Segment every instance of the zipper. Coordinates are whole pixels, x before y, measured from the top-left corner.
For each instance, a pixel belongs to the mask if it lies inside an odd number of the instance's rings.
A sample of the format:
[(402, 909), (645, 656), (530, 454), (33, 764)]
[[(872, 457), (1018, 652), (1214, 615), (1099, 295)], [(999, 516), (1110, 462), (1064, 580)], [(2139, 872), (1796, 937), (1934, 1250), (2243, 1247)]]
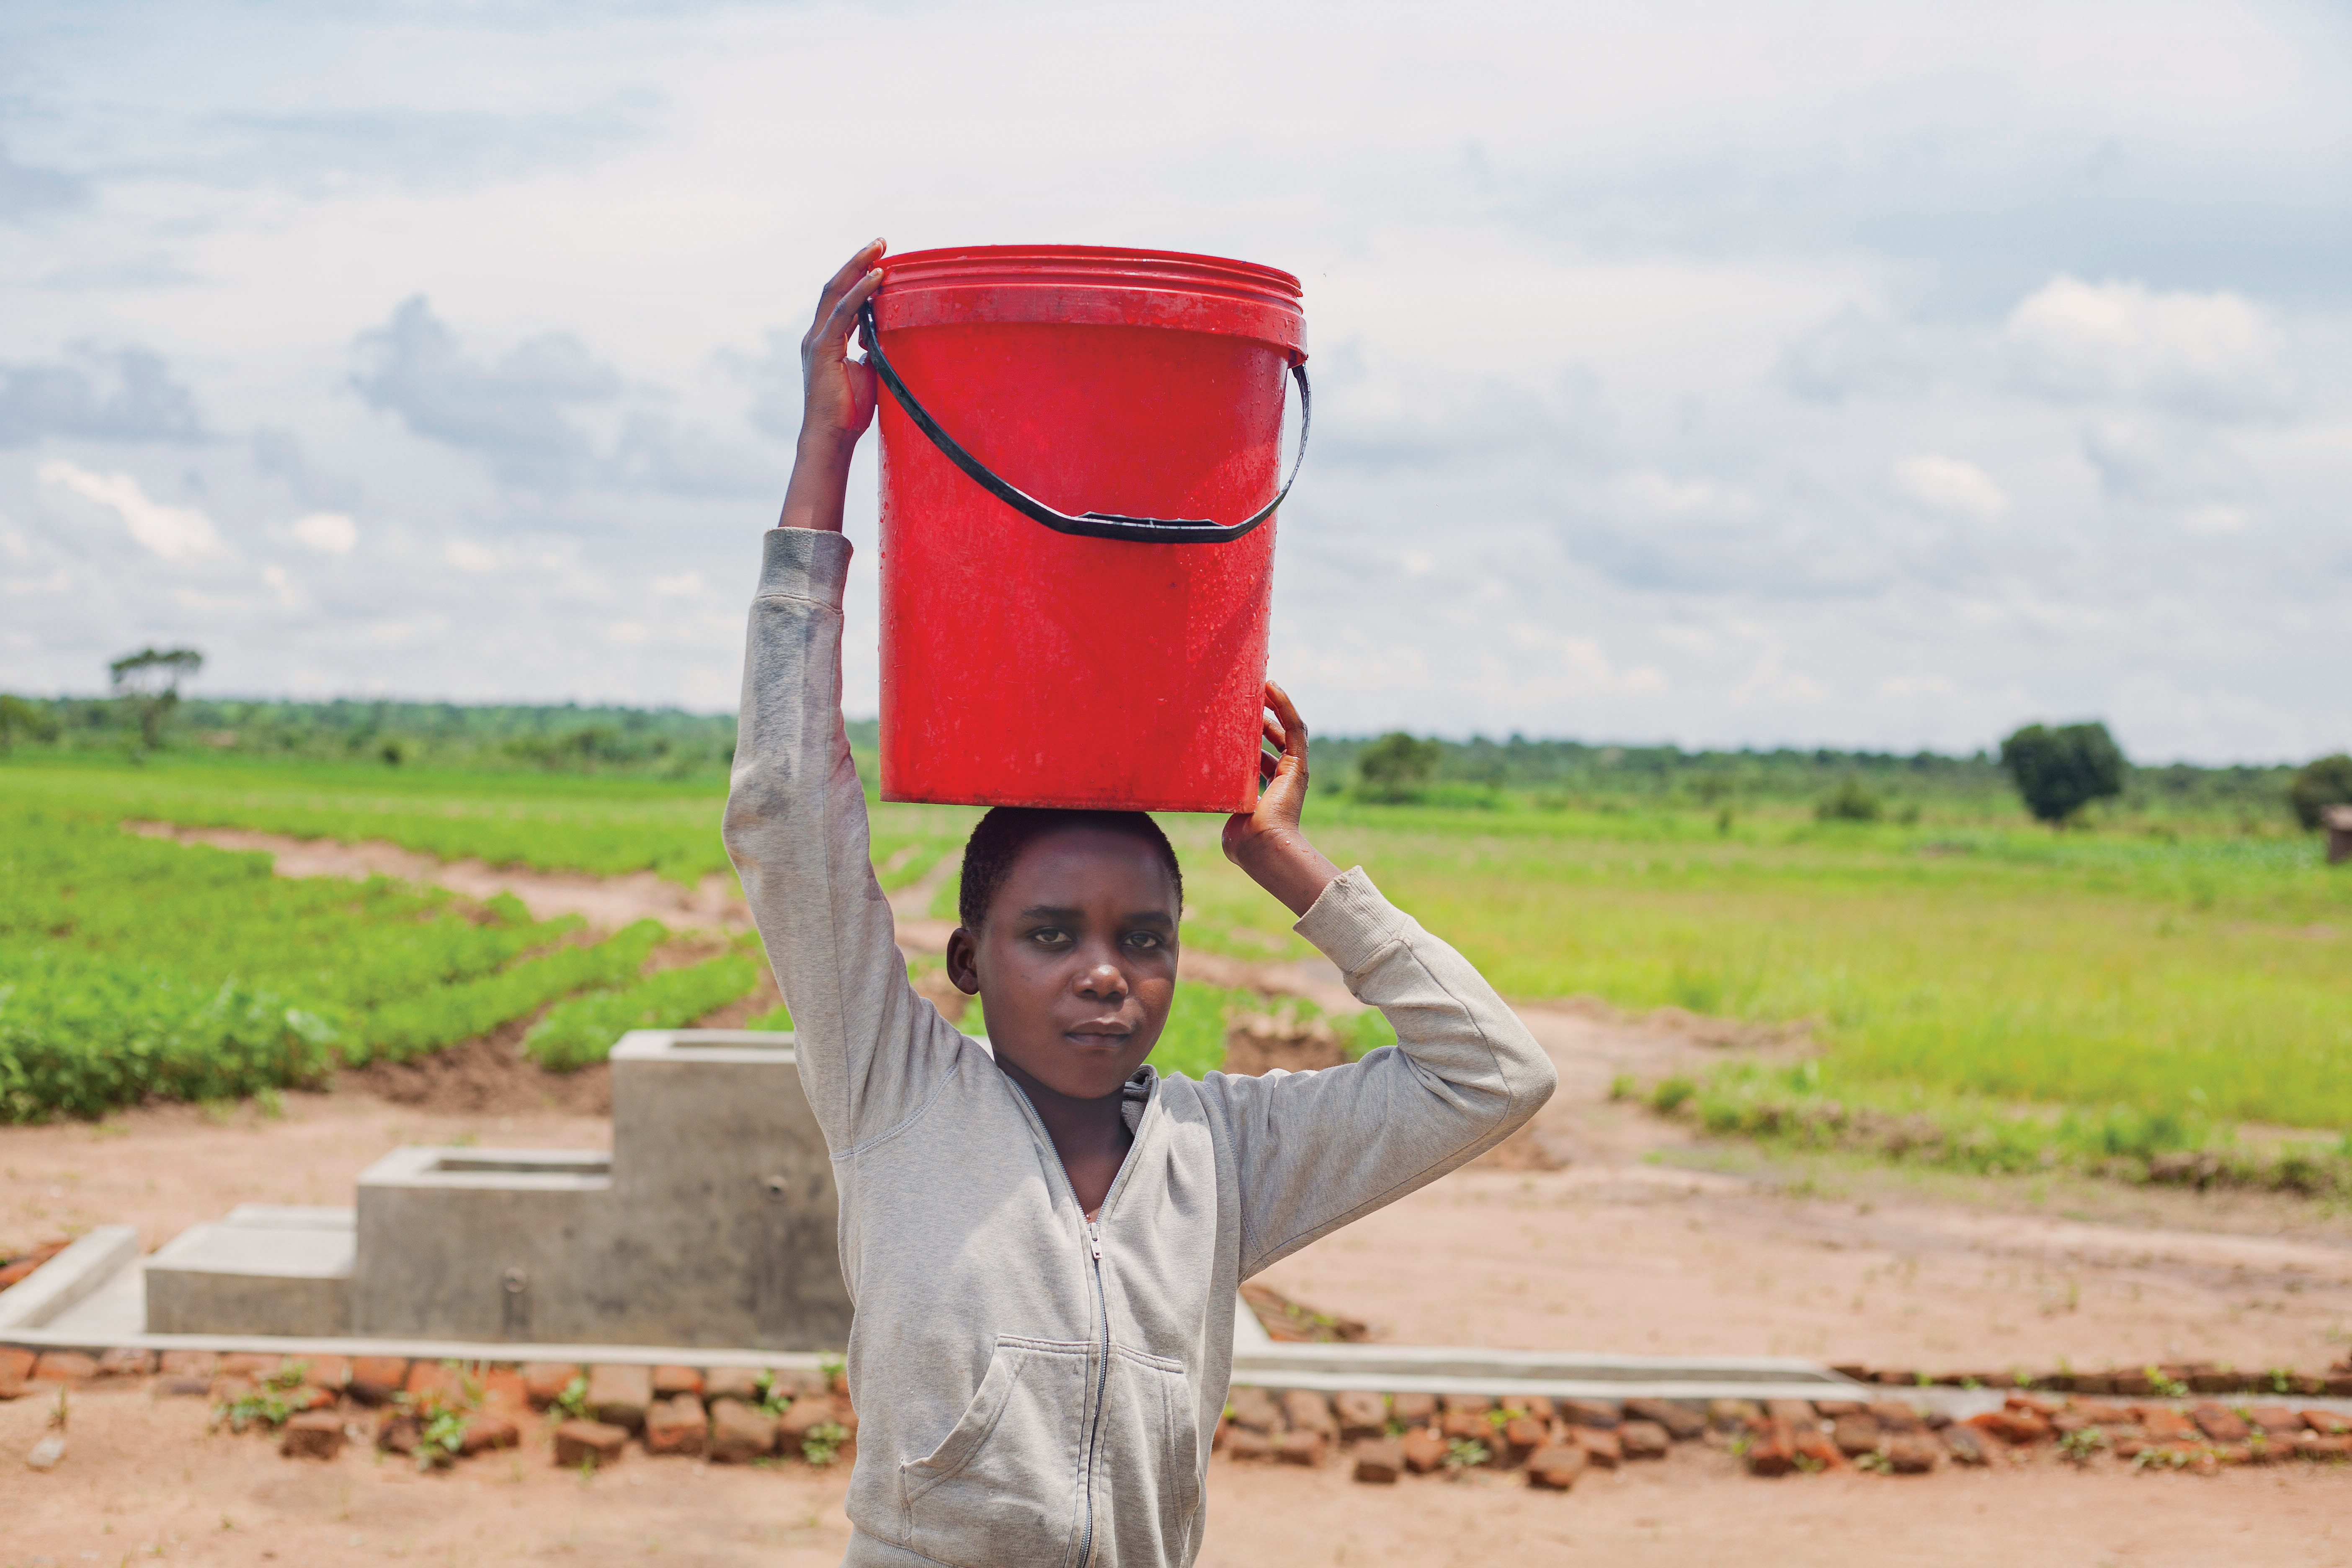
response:
[[(1077, 1568), (1088, 1568), (1094, 1535), (1093, 1484), (1095, 1477), (1097, 1449), (1107, 1390), (1108, 1370), (1110, 1350), (1107, 1297), (1102, 1276), (1099, 1220), (1090, 1218), (1087, 1223), (1092, 1258), (1101, 1336), (1101, 1349), (1094, 1402), (1094, 1410), (1086, 1449), (1085, 1496), (1085, 1523)], [(1103, 1206), (1108, 1207), (1108, 1196)]]

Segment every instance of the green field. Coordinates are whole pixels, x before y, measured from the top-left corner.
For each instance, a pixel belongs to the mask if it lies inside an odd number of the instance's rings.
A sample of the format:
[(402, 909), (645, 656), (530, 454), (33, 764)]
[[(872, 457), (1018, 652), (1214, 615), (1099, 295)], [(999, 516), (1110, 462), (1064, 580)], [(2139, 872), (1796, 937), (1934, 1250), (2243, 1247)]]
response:
[[(2269, 822), (2247, 832), (2229, 819), (2111, 816), (2092, 831), (2049, 832), (1982, 791), (1926, 799), (1907, 822), (1822, 823), (1802, 801), (1749, 800), (1733, 814), (1716, 802), (1636, 793), (1582, 804), (1535, 792), (1487, 788), (1467, 803), (1388, 806), (1319, 798), (1308, 826), (1339, 863), (1362, 862), (1392, 898), (1474, 958), (1507, 994), (1525, 1001), (1588, 994), (1633, 1010), (1665, 1005), (1769, 1024), (1805, 1020), (1822, 1052), (1808, 1079), (1764, 1096), (1898, 1110), (2018, 1102), (2108, 1119), (2126, 1113), (2192, 1142), (2240, 1121), (2339, 1131), (2352, 1121), (2352, 870), (2326, 868), (2315, 842)], [(722, 782), (535, 772), (467, 772), (164, 753), (135, 766), (114, 755), (22, 753), (0, 766), (0, 811), (11, 823), (155, 819), (347, 838), (382, 838), (441, 856), (605, 873), (646, 869), (685, 879), (725, 868), (718, 837)], [(1188, 944), (1253, 958), (1302, 954), (1286, 916), (1221, 859), (1212, 818), (1169, 819), (1187, 868)], [(959, 844), (973, 813), (957, 808), (876, 805), (875, 858), (893, 887), (916, 879)], [(385, 889), (368, 921), (426, 931), (462, 919)], [(335, 1037), (370, 1048), (380, 1031), (357, 977)], [(1217, 1020), (1201, 1019), (1168, 1045), (1197, 1069), (1216, 1050)], [(550, 939), (493, 923), (468, 926), (482, 949)], [(1757, 1101), (1753, 1077), (1711, 1087), (1715, 1106)], [(482, 983), (469, 949), (444, 962), (451, 986)], [(115, 836), (145, 854), (195, 857), (201, 852)], [(234, 953), (204, 971), (249, 978)], [(24, 963), (22, 933), (6, 938), (11, 967)], [(0, 1030), (22, 1004), (0, 998)], [(952, 911), (952, 879), (933, 909)]]

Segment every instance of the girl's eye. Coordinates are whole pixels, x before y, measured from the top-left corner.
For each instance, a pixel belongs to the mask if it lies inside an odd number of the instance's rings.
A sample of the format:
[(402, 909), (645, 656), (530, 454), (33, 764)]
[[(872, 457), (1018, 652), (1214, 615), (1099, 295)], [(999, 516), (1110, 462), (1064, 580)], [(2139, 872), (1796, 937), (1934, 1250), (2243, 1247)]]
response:
[(1060, 945), (1067, 941), (1067, 934), (1058, 928), (1042, 928), (1032, 933), (1032, 940), (1045, 945)]
[(1131, 946), (1148, 949), (1156, 948), (1161, 944), (1160, 938), (1155, 933), (1146, 931), (1131, 932), (1127, 940)]

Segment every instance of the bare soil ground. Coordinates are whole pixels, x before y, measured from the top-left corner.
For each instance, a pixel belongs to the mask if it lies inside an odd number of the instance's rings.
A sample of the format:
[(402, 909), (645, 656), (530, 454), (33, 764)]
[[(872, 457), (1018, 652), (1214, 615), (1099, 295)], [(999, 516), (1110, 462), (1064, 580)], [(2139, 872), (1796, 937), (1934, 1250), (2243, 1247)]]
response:
[[(2217, 1477), (2132, 1474), (2109, 1460), (2077, 1474), (2047, 1458), (1999, 1474), (1946, 1471), (1909, 1480), (1846, 1473), (1769, 1481), (1743, 1477), (1724, 1453), (1690, 1446), (1665, 1461), (1588, 1476), (1570, 1496), (1532, 1492), (1510, 1475), (1410, 1480), (1391, 1489), (1354, 1485), (1336, 1462), (1317, 1470), (1213, 1461), (1203, 1563), (1214, 1568), (1433, 1568), (1578, 1559), (1627, 1564), (1737, 1562), (1756, 1568), (1843, 1562), (2067, 1568), (2087, 1565), (2352, 1564), (2352, 1477), (2305, 1468), (2225, 1472)], [(208, 1432), (205, 1403), (127, 1388), (74, 1396), (64, 1463), (42, 1475), (19, 1467), (47, 1415), (36, 1399), (0, 1405), (0, 1494), (5, 1500), (0, 1565), (162, 1560), (212, 1564), (343, 1565), (401, 1560), (457, 1565), (511, 1562), (818, 1566), (838, 1563), (847, 1543), (843, 1474), (800, 1467), (752, 1470), (635, 1453), (590, 1479), (553, 1468), (538, 1432), (522, 1449), (466, 1460), (453, 1473), (428, 1476), (356, 1444), (332, 1462), (280, 1459), (266, 1437)]]
[[(2296, 1197), (2144, 1189), (2053, 1178), (1956, 1179), (1840, 1161), (1792, 1163), (1695, 1141), (1686, 1130), (1606, 1099), (1614, 1073), (1654, 1077), (1738, 1049), (1767, 1052), (1794, 1046), (1703, 1020), (1563, 1006), (1524, 1011), (1562, 1070), (1562, 1092), (1521, 1141), (1276, 1266), (1266, 1282), (1317, 1307), (1370, 1320), (1390, 1342), (1654, 1353), (1780, 1353), (1938, 1371), (2200, 1361), (2317, 1370), (2352, 1348), (2352, 1214)], [(1765, 1482), (1737, 1475), (1722, 1454), (1692, 1448), (1664, 1463), (1591, 1479), (1570, 1499), (1532, 1494), (1502, 1477), (1359, 1488), (1334, 1465), (1317, 1472), (1215, 1463), (1205, 1563), (1448, 1563), (1573, 1551), (1636, 1563), (1872, 1561), (2084, 1563), (2352, 1563), (2352, 1474), (2299, 1467), (2194, 1478), (2054, 1468), (1897, 1480), (1853, 1474)], [(327, 1466), (282, 1461), (259, 1439), (206, 1436), (201, 1405), (124, 1390), (77, 1396), (67, 1463), (38, 1477), (19, 1468), (45, 1415), (31, 1399), (0, 1406), (0, 1567), (146, 1555), (218, 1563), (354, 1563), (384, 1558), (836, 1563), (845, 1541), (838, 1477), (633, 1458), (585, 1485), (534, 1452), (468, 1461), (456, 1475), (425, 1479), (359, 1452)], [(144, 1107), (98, 1124), (0, 1129), (0, 1242), (26, 1243), (92, 1223), (135, 1223), (149, 1248), (239, 1202), (348, 1203), (358, 1171), (402, 1142), (606, 1149), (611, 1138), (596, 1075), (551, 1079), (493, 1037), (410, 1076), (349, 1074), (333, 1093), (288, 1095), (276, 1117), (254, 1108)], [(1328, 977), (1283, 965), (1284, 990), (1328, 984)], [(602, 925), (637, 918), (635, 905), (586, 914)]]

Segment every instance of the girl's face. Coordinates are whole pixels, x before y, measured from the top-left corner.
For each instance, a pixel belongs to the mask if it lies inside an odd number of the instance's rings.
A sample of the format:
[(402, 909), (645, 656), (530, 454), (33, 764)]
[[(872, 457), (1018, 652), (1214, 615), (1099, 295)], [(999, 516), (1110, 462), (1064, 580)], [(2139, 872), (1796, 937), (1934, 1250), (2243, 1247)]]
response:
[(999, 1058), (1054, 1092), (1072, 1099), (1095, 1100), (1115, 1094), (1148, 1057), (1164, 1027), (1176, 982), (1179, 913), (1175, 886), (1154, 848), (1130, 835), (1097, 827), (1075, 826), (1045, 834), (1022, 850), (998, 890), (978, 934), (960, 928), (950, 939), (947, 960), (950, 975), (962, 991), (982, 995), (989, 1039)]

